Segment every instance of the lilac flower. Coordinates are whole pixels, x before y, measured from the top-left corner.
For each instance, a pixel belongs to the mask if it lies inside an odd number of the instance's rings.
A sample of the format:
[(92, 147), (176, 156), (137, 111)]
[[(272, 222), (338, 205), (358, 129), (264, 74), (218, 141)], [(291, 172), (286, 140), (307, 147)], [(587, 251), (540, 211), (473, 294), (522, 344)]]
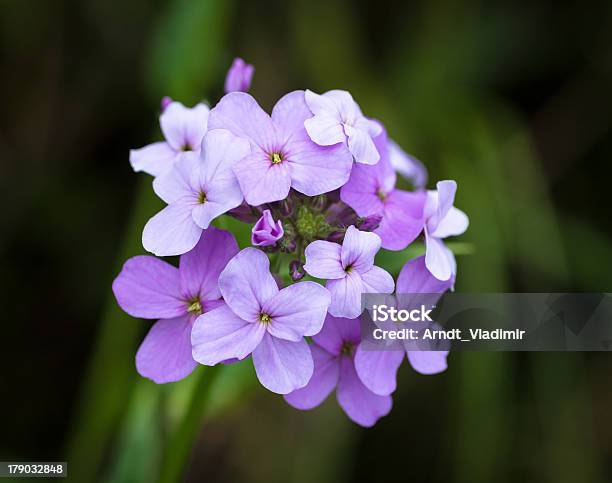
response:
[(412, 183), (415, 188), (420, 189), (425, 187), (427, 183), (428, 174), (426, 169), (422, 162), (402, 150), (400, 146), (390, 139), (388, 141), (388, 152), (389, 160), (393, 169), (403, 177)]
[(314, 277), (327, 279), (326, 287), (331, 292), (331, 304), (329, 308), (329, 313), (337, 317), (357, 318), (361, 313), (361, 293), (391, 293), (394, 289), (394, 281), (390, 274), (383, 269), (374, 265), (374, 258), (381, 245), (381, 238), (374, 233), (358, 231), (354, 226), (350, 226), (346, 232), (342, 245), (328, 241), (318, 240), (309, 244), (305, 251), (306, 261), (304, 268), (307, 273)]
[(264, 210), (262, 216), (255, 224), (252, 229), (251, 241), (254, 246), (271, 246), (275, 245), (277, 241), (283, 237), (284, 232), (281, 220), (275, 222), (270, 211), (271, 210)]
[(143, 171), (153, 176), (158, 176), (171, 169), (175, 162), (181, 159), (186, 152), (200, 152), (202, 139), (207, 130), (209, 107), (201, 103), (189, 109), (179, 102), (166, 102), (166, 97), (162, 101), (163, 112), (160, 116), (160, 126), (165, 138), (165, 142), (157, 142), (139, 149), (130, 150), (130, 162), (135, 172)]
[[(423, 350), (415, 346), (414, 341), (404, 341), (403, 350), (364, 350), (362, 346), (357, 349), (355, 359), (355, 366), (364, 385), (376, 394), (381, 395), (391, 394), (396, 388), (396, 373), (406, 354), (413, 368), (419, 373), (428, 375), (443, 372), (447, 367), (446, 359), (449, 351), (433, 351)], [(406, 263), (398, 276), (396, 290), (397, 294), (440, 294), (440, 296), (452, 286), (455, 280), (440, 281), (430, 274), (425, 265), (425, 257), (421, 256)], [(398, 309), (402, 309), (401, 302), (407, 300), (398, 297)], [(432, 299), (432, 304), (436, 301)]]
[(380, 156), (373, 142), (373, 138), (381, 133), (381, 128), (379, 124), (365, 117), (358, 105), (347, 91), (339, 90), (332, 90), (320, 95), (308, 90), (305, 94), (306, 103), (314, 116), (307, 118), (304, 124), (310, 138), (320, 146), (329, 146), (341, 143), (345, 144), (353, 156), (356, 162), (372, 165), (378, 162)]
[(313, 371), (313, 362), (309, 347), (303, 337), (315, 335), (321, 330), (330, 301), (329, 292), (319, 284), (312, 282), (300, 282), (279, 290), (275, 280), (269, 270), (269, 260), (263, 252), (254, 248), (245, 248), (230, 261), (219, 277), (219, 288), (226, 303), (212, 311), (205, 313), (196, 320), (192, 334), (193, 358), (204, 365), (213, 365), (228, 359), (243, 359), (252, 353), (256, 374), (263, 386), (276, 393), (285, 394), (308, 384)]
[(245, 61), (239, 57), (234, 59), (233, 63), (227, 73), (224, 87), (226, 93), (238, 91), (244, 92), (248, 92), (250, 87), (255, 66), (245, 63)]
[(426, 253), (425, 262), (428, 269), (438, 280), (449, 280), (456, 272), (456, 262), (453, 254), (442, 242), (443, 238), (459, 235), (466, 231), (469, 221), (466, 214), (453, 206), (454, 199), (457, 186), (455, 181), (448, 180), (437, 182), (437, 190), (428, 190), (425, 208), (425, 227)]
[(113, 283), (113, 291), (120, 307), (131, 316), (149, 319), (160, 319), (153, 325), (137, 352), (136, 365), (139, 373), (157, 383), (163, 383), (177, 381), (189, 375), (197, 364), (193, 359), (191, 351), (191, 333), (194, 320), (199, 315), (222, 305), (221, 296), (217, 282), (220, 273), (227, 263), (238, 251), (238, 246), (233, 236), (228, 232), (211, 227), (203, 232), (199, 242), (193, 250), (181, 256), (179, 269), (152, 256), (137, 256), (128, 260)]
[(304, 122), (311, 114), (304, 100), (304, 91), (294, 91), (281, 98), (274, 107), (271, 117), (265, 113), (251, 96), (245, 93), (235, 92), (225, 95), (211, 112), (209, 122), (209, 129), (222, 128), (227, 129), (237, 136), (249, 139), (252, 145), (252, 153), (237, 164), (234, 169), (246, 201), (253, 206), (286, 198), (291, 187), (303, 194), (313, 196), (339, 188), (348, 180), (352, 163), (350, 153), (342, 146), (321, 147), (311, 141), (304, 128)]
[(292, 406), (298, 409), (305, 410), (311, 409), (321, 404), (335, 388), (337, 401), (349, 418), (358, 424), (367, 427), (373, 426), (379, 418), (388, 414), (392, 406), (392, 398), (388, 395), (378, 395), (369, 390), (360, 379), (359, 371), (355, 364), (355, 350), (359, 347), (360, 339), (360, 325), (357, 319), (336, 318), (328, 315), (322, 330), (312, 338), (314, 343), (310, 346), (314, 361), (314, 373), (308, 384), (304, 387), (286, 395), (285, 400)]
[(247, 155), (250, 151), (249, 143), (224, 130), (211, 130), (204, 136), (202, 154), (191, 153), (176, 163), (173, 169), (155, 179), (153, 186), (156, 194), (169, 205), (149, 220), (143, 231), (143, 245), (145, 249), (159, 256), (180, 255), (192, 249), (198, 241), (203, 229), (207, 229), (212, 220), (231, 209), (241, 205), (243, 198), (240, 188), (231, 169), (235, 162)]
[(374, 215), (382, 215), (381, 223), (374, 232), (382, 238), (382, 247), (389, 250), (401, 250), (405, 248), (420, 234), (424, 225), (423, 212), (426, 196), (424, 192), (411, 192), (395, 189), (396, 175), (389, 161), (389, 148), (386, 133), (383, 128), (381, 134), (375, 138), (375, 145), (381, 156), (380, 162), (373, 166), (365, 165), (357, 165), (353, 167), (348, 183), (341, 188), (341, 199), (363, 217)]

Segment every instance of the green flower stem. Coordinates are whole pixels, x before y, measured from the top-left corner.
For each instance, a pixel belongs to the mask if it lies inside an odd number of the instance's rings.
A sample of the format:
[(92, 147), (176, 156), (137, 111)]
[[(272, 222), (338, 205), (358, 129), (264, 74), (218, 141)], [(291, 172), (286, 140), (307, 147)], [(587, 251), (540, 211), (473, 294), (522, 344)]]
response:
[(199, 378), (193, 391), (190, 402), (182, 419), (170, 434), (165, 444), (164, 455), (162, 461), (158, 483), (175, 483), (180, 480), (193, 445), (200, 429), (202, 420), (209, 406), (211, 389), (220, 371), (219, 367), (199, 367), (197, 372), (191, 376)]

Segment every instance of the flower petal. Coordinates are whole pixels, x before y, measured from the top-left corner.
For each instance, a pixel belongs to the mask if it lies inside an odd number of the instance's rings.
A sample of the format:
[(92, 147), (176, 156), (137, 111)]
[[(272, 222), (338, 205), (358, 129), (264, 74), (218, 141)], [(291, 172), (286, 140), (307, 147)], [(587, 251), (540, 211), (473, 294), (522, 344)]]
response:
[(140, 346), (136, 355), (136, 366), (139, 374), (159, 384), (178, 381), (189, 375), (197, 365), (192, 356), (191, 341), (191, 332), (192, 326), (190, 317), (186, 315), (178, 318), (160, 320), (153, 325)]
[(250, 87), (254, 71), (254, 66), (246, 63), (242, 58), (235, 58), (226, 76), (224, 87), (226, 93), (237, 91), (248, 92)]
[(331, 295), (331, 303), (328, 310), (330, 314), (337, 317), (356, 318), (362, 313), (361, 300), (361, 294), (363, 290), (363, 286), (359, 272), (353, 271), (341, 279), (328, 280), (326, 286)]
[(308, 344), (302, 339), (297, 342), (283, 340), (266, 333), (261, 342), (253, 352), (252, 358), (258, 378), (262, 385), (271, 391), (280, 394), (287, 394), (307, 385), (313, 373), (314, 365), (311, 353)]
[(157, 142), (139, 149), (134, 149), (130, 150), (130, 163), (134, 171), (138, 172), (142, 171), (153, 176), (158, 176), (168, 170), (173, 166), (175, 159), (177, 153), (165, 142)]
[(425, 229), (426, 248), (425, 263), (427, 268), (438, 280), (445, 281), (450, 279), (454, 273), (454, 255), (446, 248), (441, 240), (430, 235)]
[(320, 115), (315, 115), (315, 116), (305, 120), (304, 126), (311, 140), (319, 146), (331, 146), (340, 143), (345, 143), (346, 137), (341, 123), (335, 116), (324, 114)]
[(236, 255), (239, 251), (238, 245), (234, 237), (230, 232), (211, 227), (202, 232), (200, 240), (193, 250), (181, 256), (179, 267), (181, 291), (187, 299), (198, 295), (201, 300), (214, 300), (222, 297), (218, 285), (218, 278), (230, 259)]
[(323, 327), (320, 332), (313, 337), (313, 341), (319, 346), (323, 347), (327, 352), (339, 357), (346, 342), (354, 346), (359, 344), (361, 340), (360, 320), (332, 316), (328, 314), (325, 320)]
[(399, 145), (392, 140), (389, 139), (388, 144), (388, 152), (389, 160), (394, 170), (412, 183), (415, 188), (424, 188), (427, 183), (428, 174), (424, 165), (417, 159), (403, 151)]
[(466, 231), (469, 225), (469, 220), (466, 214), (462, 211), (452, 206), (446, 215), (438, 224), (437, 228), (431, 235), (437, 238), (443, 238), (460, 235)]
[(202, 229), (196, 225), (192, 217), (192, 204), (191, 200), (184, 198), (174, 203), (169, 205), (149, 220), (144, 228), (142, 239), (144, 248), (148, 251), (158, 256), (170, 256), (183, 254), (194, 248), (198, 241), (201, 235)]
[(215, 129), (209, 131), (203, 139), (202, 148), (202, 176), (200, 180), (202, 187), (205, 188), (214, 180), (234, 177), (232, 170), (233, 166), (243, 158), (249, 155), (251, 151), (250, 143), (245, 139), (237, 137), (229, 131), (224, 129)]
[(268, 257), (260, 250), (250, 247), (244, 249), (231, 259), (219, 277), (219, 287), (225, 301), (236, 314), (247, 321), (257, 321), (262, 306), (279, 291), (277, 284), (270, 272)]
[(331, 297), (327, 289), (317, 283), (306, 281), (287, 286), (263, 304), (262, 311), (270, 315), (272, 320), (268, 328), (269, 333), (276, 337), (287, 340), (298, 341), (304, 336), (313, 336), (321, 330), (329, 306), (331, 302)]
[(393, 278), (387, 271), (377, 266), (374, 266), (366, 272), (360, 274), (363, 288), (363, 293), (379, 293), (388, 294), (394, 292), (395, 284)]
[(351, 225), (346, 232), (342, 246), (341, 255), (342, 266), (346, 269), (350, 266), (355, 270), (361, 273), (370, 269), (374, 263), (374, 257), (379, 250), (381, 245), (381, 239), (377, 234), (369, 232), (360, 231)]
[(198, 154), (192, 152), (182, 153), (177, 155), (177, 159), (173, 166), (162, 174), (154, 179), (153, 184), (153, 188), (155, 192), (162, 200), (168, 204), (173, 203), (182, 198), (191, 196), (196, 200), (197, 194), (192, 184), (192, 179), (199, 168), (201, 161)]
[(126, 261), (121, 271), (114, 281), (112, 286), (113, 292), (120, 307), (131, 316), (150, 319), (165, 318), (172, 318), (186, 314), (187, 307), (179, 289), (179, 271), (173, 266), (168, 263), (151, 256), (135, 256)]
[(363, 350), (361, 345), (357, 350), (355, 356), (355, 369), (361, 381), (368, 389), (376, 394), (384, 396), (392, 394), (396, 388), (396, 374), (404, 358), (404, 351), (394, 350), (384, 350), (380, 351), (368, 350)]
[(377, 395), (368, 389), (360, 380), (355, 369), (353, 362), (350, 358), (345, 356), (341, 361), (340, 377), (336, 393), (338, 402), (349, 418), (359, 425), (366, 427), (371, 427), (382, 417), (386, 415), (390, 412), (392, 405), (392, 400), (390, 396), (383, 396)]
[(310, 275), (317, 278), (328, 279), (338, 279), (346, 276), (341, 263), (341, 246), (336, 243), (320, 240), (310, 242), (305, 251), (306, 262), (303, 269)]
[(338, 382), (340, 370), (339, 359), (313, 343), (310, 347), (314, 363), (314, 372), (308, 384), (304, 387), (296, 390), (284, 396), (287, 403), (297, 409), (304, 410), (308, 410), (318, 406), (326, 399), (336, 386)]
[(250, 323), (237, 316), (227, 305), (223, 304), (211, 311), (200, 315), (194, 322), (191, 338), (193, 358), (201, 364), (212, 366), (226, 360), (235, 358), (240, 360), (252, 353), (261, 341), (265, 333), (265, 325), (258, 323)]
[(371, 136), (368, 132), (349, 125), (345, 125), (344, 130), (348, 137), (348, 149), (354, 157), (356, 162), (371, 165), (377, 164), (380, 159), (380, 155), (373, 141)]
[(276, 141), (274, 126), (269, 115), (265, 113), (251, 95), (241, 92), (233, 92), (224, 96), (215, 107), (211, 110), (208, 123), (209, 129), (227, 129), (236, 136), (248, 139), (254, 144), (258, 146), (265, 151), (269, 152), (274, 145)]
[(403, 267), (397, 279), (396, 290), (397, 294), (442, 294), (450, 288), (453, 280), (441, 281), (434, 277), (427, 268), (425, 264), (425, 257), (421, 256), (407, 262)]
[(247, 203), (253, 206), (257, 206), (262, 204), (281, 200), (287, 197), (291, 186), (291, 172), (289, 163), (283, 161), (277, 164), (273, 164), (267, 155), (261, 151), (256, 151), (244, 158), (234, 166), (233, 170), (237, 178)]
[(419, 373), (427, 375), (431, 375), (443, 372), (447, 369), (447, 359), (448, 351), (408, 351), (407, 353), (408, 359), (412, 367)]
[[(385, 166), (389, 164), (382, 160), (374, 166), (360, 164), (356, 164), (352, 169), (349, 181), (341, 188), (340, 196), (342, 201), (354, 209), (359, 216), (363, 217), (382, 213), (384, 206), (379, 194), (385, 194), (394, 187), (396, 178), (392, 175), (390, 184), (388, 179)], [(391, 186), (388, 191), (384, 186)]]
[(179, 151), (187, 149), (194, 151), (199, 151), (201, 146), (202, 139), (207, 129), (207, 124), (210, 110), (207, 106), (201, 103), (189, 109), (179, 102), (173, 102), (168, 105), (160, 116), (160, 125), (166, 139), (169, 144), (175, 151)]
[(399, 190), (394, 190), (385, 198), (383, 217), (379, 226), (374, 232), (379, 235), (382, 241), (381, 246), (388, 250), (402, 250), (415, 240), (422, 231), (424, 227), (423, 209), (426, 197), (425, 193), (421, 192), (410, 192)]

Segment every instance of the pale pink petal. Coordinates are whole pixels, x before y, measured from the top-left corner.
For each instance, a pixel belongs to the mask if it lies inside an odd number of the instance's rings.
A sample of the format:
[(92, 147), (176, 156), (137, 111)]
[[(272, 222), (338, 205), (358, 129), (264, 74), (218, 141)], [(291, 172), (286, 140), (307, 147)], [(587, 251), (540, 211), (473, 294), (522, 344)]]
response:
[(379, 236), (374, 233), (361, 231), (352, 226), (347, 229), (344, 239), (341, 251), (341, 255), (342, 265), (345, 270), (349, 267), (361, 273), (370, 269), (373, 266), (375, 254), (379, 251), (381, 244), (381, 240)]
[(262, 385), (271, 391), (280, 394), (287, 394), (307, 385), (313, 373), (314, 365), (311, 353), (308, 345), (304, 339), (297, 342), (283, 340), (266, 333), (260, 343), (254, 351), (252, 356), (257, 376)]
[(121, 271), (114, 281), (112, 286), (113, 292), (120, 307), (129, 314), (135, 317), (152, 319), (161, 318), (173, 318), (186, 313), (187, 306), (182, 297), (179, 286), (179, 271), (173, 266), (168, 263), (151, 256), (135, 256), (126, 261)]
[(362, 383), (357, 374), (352, 360), (346, 356), (341, 359), (341, 369), (339, 381), (336, 393), (338, 402), (349, 418), (358, 424), (365, 427), (371, 427), (382, 417), (386, 415), (390, 412), (392, 405), (392, 400), (390, 396), (379, 396), (372, 392)]
[(158, 176), (168, 170), (173, 166), (175, 159), (177, 153), (165, 142), (157, 142), (139, 149), (134, 149), (130, 150), (130, 162), (133, 169), (136, 173), (142, 171), (153, 176)]
[(191, 333), (192, 325), (190, 317), (184, 316), (172, 319), (160, 320), (153, 325), (140, 346), (136, 355), (136, 367), (139, 374), (154, 381), (155, 383), (160, 384), (178, 381), (189, 375), (197, 365), (192, 356), (191, 341)]
[(238, 245), (232, 233), (211, 227), (202, 232), (199, 242), (193, 250), (181, 256), (179, 266), (181, 291), (187, 299), (198, 295), (201, 300), (211, 300), (218, 299), (222, 296), (218, 286), (218, 277), (231, 258), (239, 252)]
[(244, 249), (231, 259), (219, 277), (219, 287), (224, 299), (234, 312), (244, 319), (253, 322), (259, 320), (259, 316), (262, 306), (279, 291), (275, 280), (270, 272), (268, 257), (260, 250), (250, 247)]
[(262, 324), (246, 322), (234, 313), (228, 306), (224, 304), (213, 310), (205, 313), (198, 317), (194, 323), (191, 338), (193, 359), (202, 364), (212, 366), (229, 359), (243, 359), (253, 352), (264, 336), (266, 327)]
[(291, 172), (289, 163), (283, 161), (277, 164), (273, 164), (268, 155), (261, 151), (257, 151), (242, 159), (234, 166), (233, 170), (237, 178), (247, 203), (253, 206), (257, 206), (262, 204), (281, 200), (287, 197), (291, 186)]
[(305, 254), (306, 262), (303, 269), (310, 275), (317, 278), (328, 279), (332, 279), (343, 278), (346, 274), (342, 266), (341, 259), (341, 246), (336, 243), (320, 240), (312, 242), (306, 247)]
[(384, 396), (389, 395), (395, 391), (396, 387), (396, 377), (397, 371), (404, 358), (404, 351), (394, 350), (383, 350), (379, 351), (369, 350), (365, 350), (359, 345), (355, 355), (355, 369), (361, 381), (368, 389), (376, 394)]
[(339, 376), (340, 364), (340, 360), (315, 344), (310, 346), (314, 364), (314, 372), (308, 384), (304, 387), (296, 390), (284, 396), (285, 400), (292, 406), (301, 410), (309, 410), (319, 405), (324, 401), (337, 385)]
[(270, 315), (272, 320), (268, 327), (268, 331), (274, 336), (285, 340), (298, 341), (304, 336), (313, 336), (321, 330), (329, 306), (331, 301), (331, 297), (327, 289), (317, 283), (307, 281), (294, 284), (282, 289), (262, 306), (262, 312)]
[(193, 206), (191, 200), (187, 199), (182, 199), (173, 204), (169, 205), (149, 220), (144, 228), (142, 238), (144, 248), (148, 251), (158, 256), (170, 256), (183, 254), (194, 248), (200, 237), (202, 230), (193, 220), (192, 215), (192, 210)]

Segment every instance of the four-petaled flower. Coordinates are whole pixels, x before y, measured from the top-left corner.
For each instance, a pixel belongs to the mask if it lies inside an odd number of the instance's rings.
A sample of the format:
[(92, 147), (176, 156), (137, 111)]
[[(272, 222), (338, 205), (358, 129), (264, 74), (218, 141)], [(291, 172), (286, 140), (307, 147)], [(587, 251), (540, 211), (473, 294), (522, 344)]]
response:
[[(448, 354), (447, 350), (426, 350), (413, 341), (408, 340), (403, 343), (398, 342), (398, 347), (394, 350), (368, 350), (361, 346), (357, 349), (355, 359), (355, 366), (363, 383), (373, 392), (380, 395), (388, 395), (396, 390), (396, 373), (406, 354), (412, 367), (421, 374), (434, 374), (444, 371), (447, 367), (446, 359)], [(435, 304), (441, 295), (452, 287), (454, 280), (441, 281), (432, 276), (425, 266), (425, 257), (421, 256), (406, 263), (399, 274), (396, 287), (397, 299), (397, 308), (402, 310), (404, 304), (408, 304), (408, 308), (412, 309), (416, 306), (407, 302), (411, 300), (416, 300), (420, 302), (424, 299), (415, 295), (424, 294), (429, 303)]]
[(258, 379), (269, 390), (283, 395), (308, 384), (313, 371), (313, 361), (308, 344), (303, 337), (315, 335), (321, 330), (330, 301), (329, 291), (315, 282), (299, 282), (279, 290), (275, 280), (270, 272), (268, 256), (256, 248), (245, 248), (230, 261), (219, 277), (219, 286), (225, 304), (201, 316), (196, 320), (192, 334), (193, 358), (204, 365), (214, 365), (228, 359), (243, 359), (251, 354)]
[(305, 102), (303, 91), (294, 91), (281, 98), (274, 107), (271, 116), (264, 112), (251, 95), (240, 92), (235, 92), (225, 95), (211, 112), (209, 119), (209, 129), (227, 129), (237, 136), (251, 140), (252, 153), (237, 163), (234, 169), (246, 201), (253, 206), (285, 199), (291, 187), (309, 197), (329, 192), (340, 187), (348, 180), (352, 164), (351, 154), (342, 145), (323, 147), (312, 142), (304, 128), (304, 121), (312, 115)]
[(347, 91), (339, 90), (332, 90), (320, 95), (308, 90), (305, 94), (306, 103), (314, 116), (307, 119), (304, 124), (310, 138), (320, 146), (329, 146), (341, 143), (345, 144), (357, 163), (375, 164), (379, 161), (380, 156), (372, 139), (380, 134), (381, 128), (379, 124), (365, 117), (358, 105)]
[(314, 277), (327, 279), (326, 287), (331, 293), (331, 304), (329, 308), (329, 313), (337, 317), (356, 318), (361, 314), (361, 293), (392, 293), (394, 289), (394, 281), (390, 274), (383, 269), (374, 265), (374, 258), (381, 245), (381, 238), (374, 233), (358, 231), (353, 225), (347, 229), (342, 245), (328, 241), (318, 240), (309, 244), (305, 251), (306, 261), (304, 268), (307, 273)]
[(390, 412), (392, 405), (392, 398), (388, 395), (377, 395), (365, 386), (360, 378), (359, 370), (355, 364), (355, 354), (360, 346), (361, 337), (359, 321), (355, 319), (337, 318), (328, 315), (323, 328), (318, 334), (313, 337), (313, 343), (310, 347), (314, 361), (314, 372), (307, 386), (284, 396), (289, 404), (298, 409), (305, 410), (311, 409), (321, 404), (335, 388), (337, 401), (349, 418), (361, 426), (370, 427), (374, 425), (380, 417), (386, 416)]
[(252, 229), (251, 243), (255, 246), (272, 246), (285, 235), (281, 220), (275, 222), (270, 211), (266, 209), (260, 218), (255, 224)]
[(250, 153), (250, 147), (247, 141), (237, 138), (227, 130), (211, 130), (206, 134), (202, 143), (202, 151), (200, 155), (193, 153), (177, 162), (173, 169), (154, 180), (154, 191), (169, 205), (148, 221), (143, 232), (143, 244), (145, 249), (159, 256), (181, 255), (194, 247), (198, 241), (203, 229), (207, 229), (212, 220), (242, 203), (243, 197), (232, 170), (234, 163)]
[(448, 180), (437, 182), (437, 190), (428, 190), (424, 211), (425, 221), (425, 230), (426, 252), (425, 263), (429, 271), (439, 280), (448, 280), (456, 273), (456, 263), (452, 251), (445, 246), (442, 239), (451, 236), (459, 235), (465, 232), (469, 224), (468, 216), (462, 211), (453, 206), (457, 185), (455, 181)]
[(227, 73), (224, 86), (225, 93), (236, 92), (236, 91), (245, 92), (249, 90), (254, 72), (254, 66), (246, 63), (243, 59), (238, 57), (234, 59), (233, 63)]
[(207, 130), (209, 107), (201, 103), (189, 109), (179, 102), (166, 103), (162, 101), (162, 105), (166, 104), (159, 119), (162, 132), (165, 138), (164, 142), (156, 142), (139, 149), (130, 150), (130, 162), (135, 172), (143, 171), (153, 176), (158, 176), (171, 169), (174, 164), (183, 157), (185, 153), (194, 152), (199, 153), (203, 137)]
[(359, 216), (364, 217), (375, 215), (382, 215), (380, 224), (374, 232), (382, 238), (382, 247), (389, 250), (401, 250), (405, 248), (421, 233), (424, 223), (423, 212), (426, 196), (424, 191), (412, 192), (396, 189), (396, 174), (389, 161), (390, 151), (386, 133), (383, 129), (380, 135), (375, 138), (375, 144), (381, 156), (380, 160), (375, 166), (363, 165), (355, 165), (352, 170), (350, 179), (341, 189), (341, 199), (356, 211)]
[(113, 291), (120, 307), (131, 316), (149, 319), (160, 319), (151, 328), (136, 354), (136, 366), (139, 373), (157, 383), (165, 383), (179, 380), (190, 374), (197, 364), (192, 357), (191, 334), (194, 320), (200, 315), (222, 305), (221, 296), (217, 282), (219, 275), (227, 263), (238, 251), (238, 246), (232, 234), (212, 227), (204, 231), (196, 247), (191, 251), (181, 256), (178, 269), (166, 262), (151, 256), (137, 256), (128, 260), (113, 283)]

